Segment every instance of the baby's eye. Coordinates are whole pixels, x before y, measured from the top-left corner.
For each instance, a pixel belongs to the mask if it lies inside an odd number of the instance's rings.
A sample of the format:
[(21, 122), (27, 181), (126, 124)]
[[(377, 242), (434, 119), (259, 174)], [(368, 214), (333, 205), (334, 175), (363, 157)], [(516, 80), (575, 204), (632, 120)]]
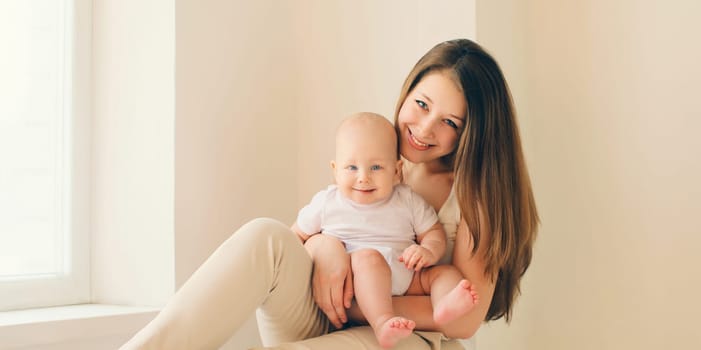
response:
[(382, 169), (383, 168), (379, 165), (374, 165), (369, 168), (373, 171), (377, 171)]
[(445, 119), (444, 122), (451, 127), (455, 129), (458, 129), (458, 125), (453, 121), (449, 119)]
[(428, 106), (424, 101), (417, 99), (415, 101), (419, 107), (425, 110), (428, 110)]
[(358, 169), (357, 166), (353, 165), (348, 165), (347, 167), (346, 165), (346, 170), (352, 171), (356, 171)]

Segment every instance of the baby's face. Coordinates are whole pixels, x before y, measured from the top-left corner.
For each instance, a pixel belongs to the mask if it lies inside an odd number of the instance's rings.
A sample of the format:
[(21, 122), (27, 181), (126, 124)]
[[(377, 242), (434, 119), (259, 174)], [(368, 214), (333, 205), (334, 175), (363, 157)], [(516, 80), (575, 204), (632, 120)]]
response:
[(389, 138), (386, 132), (375, 128), (367, 128), (359, 127), (352, 131), (340, 133), (337, 137), (336, 144), (336, 158), (332, 165), (337, 186), (344, 196), (359, 204), (370, 204), (382, 201), (391, 196), (394, 186), (399, 183), (401, 167), (401, 162), (397, 160), (394, 130), (390, 128)]

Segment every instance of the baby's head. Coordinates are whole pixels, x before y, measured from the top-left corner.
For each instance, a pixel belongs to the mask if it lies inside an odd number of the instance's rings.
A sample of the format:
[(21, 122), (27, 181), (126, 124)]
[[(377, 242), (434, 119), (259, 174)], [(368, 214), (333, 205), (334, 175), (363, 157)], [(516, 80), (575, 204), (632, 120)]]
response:
[(335, 159), (331, 163), (337, 185), (342, 194), (356, 203), (369, 204), (381, 201), (391, 196), (394, 186), (400, 182), (401, 168), (401, 160), (399, 160), (396, 131), (390, 122), (379, 114), (363, 112), (352, 115), (343, 121), (336, 132), (336, 148)]

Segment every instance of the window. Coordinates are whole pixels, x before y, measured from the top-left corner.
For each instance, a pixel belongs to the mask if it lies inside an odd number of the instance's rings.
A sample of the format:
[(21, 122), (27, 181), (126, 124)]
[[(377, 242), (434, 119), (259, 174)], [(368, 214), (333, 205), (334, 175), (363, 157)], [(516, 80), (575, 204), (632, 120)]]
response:
[(89, 302), (89, 243), (88, 239), (89, 211), (89, 110), (89, 1), (82, 0), (0, 0), (0, 44), (4, 51), (0, 58), (0, 166), (0, 310)]

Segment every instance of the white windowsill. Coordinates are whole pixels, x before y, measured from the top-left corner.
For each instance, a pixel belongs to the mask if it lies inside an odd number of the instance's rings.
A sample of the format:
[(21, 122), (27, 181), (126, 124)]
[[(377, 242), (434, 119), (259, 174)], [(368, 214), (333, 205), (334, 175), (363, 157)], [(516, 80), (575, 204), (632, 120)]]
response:
[(0, 348), (23, 348), (51, 344), (69, 343), (75, 341), (130, 335), (142, 327), (156, 315), (159, 309), (151, 307), (141, 307), (95, 304), (76, 305), (47, 308), (0, 312)]

